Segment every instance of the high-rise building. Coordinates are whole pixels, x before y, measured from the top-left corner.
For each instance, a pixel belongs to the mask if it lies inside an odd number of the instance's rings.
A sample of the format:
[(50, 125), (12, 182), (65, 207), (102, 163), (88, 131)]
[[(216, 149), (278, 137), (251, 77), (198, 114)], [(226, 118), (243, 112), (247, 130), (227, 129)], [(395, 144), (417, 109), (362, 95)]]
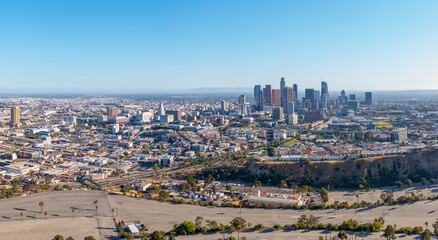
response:
[(329, 100), (328, 93), (325, 93), (321, 95), (321, 107), (322, 109), (326, 109), (328, 108), (328, 104)]
[(308, 109), (314, 109), (315, 107), (315, 90), (313, 89), (305, 89), (305, 97), (303, 99), (303, 106)]
[(393, 141), (404, 142), (408, 141), (408, 139), (407, 128), (400, 128), (393, 130), (392, 135), (392, 137), (391, 135)]
[(274, 107), (278, 107), (281, 106), (281, 90), (279, 89), (272, 89), (272, 104)]
[(11, 121), (10, 123), (12, 127), (19, 127), (21, 123), (20, 122), (20, 111), (19, 107), (11, 107)]
[(160, 116), (165, 115), (165, 110), (164, 106), (162, 102), (160, 102), (158, 110), (158, 115)]
[(166, 110), (165, 113), (165, 115), (171, 115), (173, 116), (173, 120), (176, 121), (181, 121), (182, 119), (182, 111), (180, 110)]
[(354, 110), (355, 112), (357, 111), (359, 106), (359, 102), (355, 100), (349, 100), (347, 103), (347, 109), (350, 110)]
[(117, 107), (108, 107), (107, 110), (107, 115), (108, 119), (112, 119), (117, 117)]
[(281, 107), (274, 107), (273, 110), (273, 120), (282, 120), (283, 118), (283, 108)]
[(262, 90), (261, 85), (255, 85), (254, 88), (254, 102), (256, 106), (260, 104), (258, 101), (259, 101), (259, 96), (258, 96), (261, 90)]
[(265, 88), (266, 89), (265, 92), (265, 103), (269, 105), (273, 104), (272, 103), (272, 86), (270, 85), (266, 85)]
[[(298, 103), (298, 86), (297, 84), (293, 84), (294, 96), (295, 100), (295, 104), (297, 105)], [(298, 106), (296, 106), (294, 106), (296, 107)]]
[(295, 101), (294, 96), (293, 88), (291, 87), (285, 87), (285, 89), (283, 91), (282, 102), (282, 106), (285, 112), (289, 113), (288, 105), (291, 101), (293, 103)]
[(289, 102), (287, 103), (287, 107), (286, 111), (287, 115), (290, 115), (295, 113), (294, 107), (295, 109), (294, 102)]
[(286, 78), (282, 77), (280, 82), (280, 86), (281, 102), (281, 106), (284, 106), (287, 102), (283, 99), (284, 93), (284, 89), (285, 91), (286, 85), (285, 79)]
[(221, 103), (221, 110), (224, 112), (228, 110), (228, 103), (224, 100), (222, 100)]
[(324, 94), (328, 94), (328, 86), (327, 82), (323, 81), (321, 81), (321, 95)]
[(368, 105), (372, 105), (372, 92), (365, 92), (365, 104)]
[(323, 81), (321, 83), (321, 106), (323, 109), (327, 109), (328, 107), (329, 95), (328, 90), (328, 86), (327, 82)]
[(351, 101), (355, 101), (356, 99), (356, 95), (354, 94), (350, 94), (349, 97), (350, 102)]
[(246, 101), (246, 99), (245, 95), (240, 95), (238, 99), (238, 102), (239, 106), (245, 105)]

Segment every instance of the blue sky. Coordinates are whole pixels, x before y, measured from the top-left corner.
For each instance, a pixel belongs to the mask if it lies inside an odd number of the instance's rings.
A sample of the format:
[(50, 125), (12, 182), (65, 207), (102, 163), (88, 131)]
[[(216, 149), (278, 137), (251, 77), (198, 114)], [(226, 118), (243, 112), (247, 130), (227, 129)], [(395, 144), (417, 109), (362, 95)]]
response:
[(345, 0), (260, 1), (254, 0), (188, 1), (153, 1), (71, 0), (35, 1), (5, 0), (0, 2), (0, 77), (2, 84), (0, 92), (71, 92), (134, 93), (200, 88), (251, 87), (255, 84), (272, 84), (278, 88), (280, 77), (285, 76), (288, 84), (297, 83), (300, 88), (319, 88), (321, 80), (327, 81), (331, 90), (371, 90), (438, 89), (438, 1), (419, 1), (387, 0), (383, 1)]

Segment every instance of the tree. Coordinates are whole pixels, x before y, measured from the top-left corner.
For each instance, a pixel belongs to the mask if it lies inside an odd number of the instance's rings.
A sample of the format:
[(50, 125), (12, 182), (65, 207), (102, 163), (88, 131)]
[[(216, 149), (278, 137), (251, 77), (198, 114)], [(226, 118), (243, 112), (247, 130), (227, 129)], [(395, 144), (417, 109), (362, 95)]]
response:
[(432, 225), (434, 229), (434, 234), (437, 235), (438, 235), (438, 219), (436, 219), (436, 220)]
[(411, 187), (413, 183), (412, 184), (412, 180), (408, 179), (407, 179), (405, 183), (409, 186), (407, 187)]
[(392, 225), (388, 225), (384, 232), (383, 237), (384, 235), (385, 239), (390, 240), (395, 240), (397, 238), (395, 234), (395, 229)]
[(72, 208), (73, 219), (75, 216), (75, 208)]
[(23, 212), (20, 212), (20, 215), (22, 221), (23, 219)]
[(425, 187), (427, 182), (426, 178), (422, 178), (421, 181), (423, 187)]
[(97, 240), (92, 236), (88, 236), (83, 239), (85, 240)]
[(99, 204), (98, 203), (98, 200), (96, 200), (92, 203), (95, 205)]
[(434, 178), (430, 178), (429, 181), (429, 182), (432, 186), (435, 182)]
[(254, 184), (255, 187), (257, 188), (261, 186), (261, 182), (259, 181), (255, 181)]
[(338, 238), (341, 239), (347, 239), (348, 237), (348, 236), (344, 230), (341, 230), (338, 234)]
[(44, 205), (45, 205), (43, 201), (40, 201), (39, 205), (41, 212), (42, 214), (44, 209)]
[(232, 186), (230, 184), (226, 184), (225, 189), (226, 187), (226, 190), (231, 192), (232, 190)]
[(48, 213), (49, 212), (45, 211), (44, 214), (47, 220)]
[(421, 235), (420, 239), (423, 240), (431, 240), (431, 237), (430, 232), (427, 228)]
[(404, 184), (400, 181), (396, 181), (395, 184), (400, 190), (401, 190), (401, 189), (403, 185)]
[(329, 201), (329, 197), (328, 192), (325, 188), (322, 187), (320, 191), (321, 200), (325, 203), (327, 203)]
[(167, 240), (167, 239), (164, 232), (162, 231), (155, 231), (149, 236), (150, 238), (148, 239), (153, 240)]
[(66, 240), (75, 240), (73, 237), (69, 236)]
[(193, 222), (189, 221), (184, 221), (184, 222), (180, 224), (175, 226), (174, 229), (177, 234), (182, 235), (187, 235), (195, 233), (196, 229), (196, 225)]
[(55, 240), (64, 240), (64, 237), (61, 235), (57, 235), (52, 239)]
[(247, 226), (246, 221), (246, 220), (241, 217), (237, 217), (233, 219), (230, 223), (233, 228), (238, 231), (240, 231), (246, 227)]

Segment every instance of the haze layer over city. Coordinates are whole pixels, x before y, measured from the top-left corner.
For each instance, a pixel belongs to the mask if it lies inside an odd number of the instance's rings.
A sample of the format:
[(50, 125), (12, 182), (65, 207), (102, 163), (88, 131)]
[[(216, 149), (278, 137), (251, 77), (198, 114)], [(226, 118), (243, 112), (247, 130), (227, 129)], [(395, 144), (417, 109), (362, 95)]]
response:
[(2, 84), (0, 88), (0, 239), (72, 240), (137, 239), (147, 240), (318, 239), (326, 240), (349, 239), (438, 239), (438, 94), (437, 49), (438, 1), (260, 1), (119, 1), (111, 0), (41, 1), (19, 0), (0, 3), (0, 56)]

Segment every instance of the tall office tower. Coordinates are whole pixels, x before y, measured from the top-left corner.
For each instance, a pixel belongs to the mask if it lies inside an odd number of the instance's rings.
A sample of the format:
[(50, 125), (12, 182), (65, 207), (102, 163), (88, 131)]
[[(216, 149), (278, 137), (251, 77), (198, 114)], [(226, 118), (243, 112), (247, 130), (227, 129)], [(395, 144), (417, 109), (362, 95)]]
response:
[(311, 109), (315, 108), (314, 107), (315, 99), (315, 90), (313, 89), (305, 89), (305, 97), (303, 99), (303, 105), (305, 101), (306, 103), (307, 101), (306, 106), (307, 104), (306, 108)]
[(349, 97), (350, 102), (351, 101), (355, 101), (356, 99), (356, 95), (354, 94), (350, 94)]
[(323, 109), (327, 109), (328, 107), (329, 98), (328, 93), (325, 93), (321, 95), (321, 108)]
[(365, 92), (365, 104), (368, 105), (372, 105), (372, 92)]
[(323, 81), (321, 81), (321, 104), (323, 109), (327, 109), (328, 107), (329, 94), (328, 91), (328, 86), (327, 82)]
[(272, 86), (270, 85), (266, 85), (265, 88), (266, 89), (265, 92), (265, 103), (269, 105), (273, 104), (272, 103)]
[(281, 106), (281, 90), (279, 89), (272, 89), (272, 104), (274, 107), (278, 107)]
[(289, 112), (288, 105), (288, 103), (293, 102), (295, 101), (294, 96), (293, 88), (291, 87), (285, 87), (284, 91), (283, 89), (282, 104), (282, 108), (283, 108), (285, 112)]
[(263, 107), (263, 93), (261, 87), (261, 85), (255, 85), (254, 90), (254, 101), (255, 107), (257, 111), (261, 111)]
[(282, 120), (283, 118), (283, 108), (279, 107), (274, 107), (273, 110), (273, 120)]
[(117, 117), (117, 107), (108, 107), (107, 110), (107, 115), (108, 119), (112, 119)]
[(162, 102), (160, 102), (158, 110), (158, 115), (160, 116), (165, 115), (165, 110), (164, 106)]
[(263, 90), (261, 89), (261, 85), (255, 85), (254, 88), (254, 102), (257, 106), (258, 102), (258, 95), (256, 95), (260, 92), (259, 91)]
[(321, 95), (324, 94), (328, 94), (328, 86), (327, 82), (323, 81), (321, 81)]
[(341, 96), (339, 97), (339, 101), (340, 105), (346, 105), (348, 100), (347, 96), (346, 95), (345, 90), (342, 90), (341, 92)]
[(20, 125), (20, 111), (19, 107), (11, 107), (11, 121), (10, 123), (12, 127), (19, 127)]
[(245, 95), (240, 95), (238, 99), (238, 102), (239, 106), (245, 105), (246, 101), (246, 99)]
[(221, 103), (221, 110), (224, 112), (228, 110), (228, 103), (224, 100), (222, 100)]
[(286, 111), (287, 115), (290, 115), (295, 113), (294, 106), (294, 102), (289, 102), (287, 103), (287, 107)]
[[(297, 84), (293, 84), (294, 95), (295, 101), (295, 105), (299, 104), (298, 103), (298, 86)], [(295, 107), (297, 107), (296, 105)]]
[(285, 91), (286, 85), (285, 79), (286, 78), (282, 77), (280, 82), (280, 86), (281, 102), (281, 106), (282, 106), (288, 102), (284, 102), (283, 104), (284, 98), (283, 100), (284, 93), (284, 89)]
[(320, 98), (320, 94), (321, 94), (319, 90), (314, 90), (314, 98), (315, 100), (319, 100)]

